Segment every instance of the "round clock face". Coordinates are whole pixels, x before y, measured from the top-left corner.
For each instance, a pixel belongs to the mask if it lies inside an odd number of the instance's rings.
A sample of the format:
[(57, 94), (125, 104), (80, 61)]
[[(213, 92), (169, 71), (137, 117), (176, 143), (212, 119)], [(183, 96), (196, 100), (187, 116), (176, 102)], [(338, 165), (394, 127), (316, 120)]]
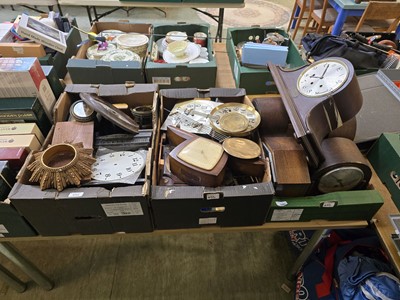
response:
[(92, 178), (96, 180), (103, 181), (109, 181), (118, 180), (139, 172), (144, 168), (145, 162), (144, 158), (139, 154), (135, 152), (127, 151), (120, 151), (118, 152), (114, 152), (103, 155), (96, 158), (96, 163), (93, 164), (92, 169)]
[(330, 59), (325, 59), (314, 63), (305, 69), (298, 78), (297, 83), (297, 90), (303, 95), (307, 97), (320, 97), (334, 92), (340, 88), (346, 81), (349, 75), (349, 70), (346, 64), (340, 60)]
[(323, 175), (320, 179), (318, 184), (318, 188), (320, 192), (325, 193), (350, 190), (357, 186), (364, 178), (364, 172), (360, 168), (352, 166), (346, 167), (340, 167), (336, 169), (330, 171)]

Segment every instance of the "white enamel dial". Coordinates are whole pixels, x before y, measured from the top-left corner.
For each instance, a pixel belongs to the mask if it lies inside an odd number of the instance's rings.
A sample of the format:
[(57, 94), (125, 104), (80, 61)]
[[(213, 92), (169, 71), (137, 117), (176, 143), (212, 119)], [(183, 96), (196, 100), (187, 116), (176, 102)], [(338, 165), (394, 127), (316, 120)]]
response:
[(114, 152), (102, 155), (96, 158), (96, 163), (93, 164), (92, 169), (92, 178), (96, 180), (107, 181), (118, 180), (141, 171), (144, 168), (145, 162), (144, 158), (139, 154), (135, 152), (129, 151), (121, 151), (117, 152)]
[(339, 60), (331, 59), (325, 59), (314, 63), (308, 67), (302, 72), (298, 78), (297, 84), (297, 88), (299, 92), (303, 95), (307, 97), (320, 97), (334, 92), (340, 88), (346, 81), (349, 75), (349, 70), (346, 64)]

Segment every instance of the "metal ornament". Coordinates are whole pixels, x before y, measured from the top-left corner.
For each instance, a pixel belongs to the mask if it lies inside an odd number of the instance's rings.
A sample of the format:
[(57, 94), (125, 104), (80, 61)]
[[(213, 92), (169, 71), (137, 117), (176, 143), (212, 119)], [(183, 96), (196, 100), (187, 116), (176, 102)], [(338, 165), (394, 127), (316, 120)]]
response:
[(91, 156), (93, 149), (83, 148), (83, 143), (71, 144), (64, 143), (62, 144), (56, 144), (51, 146), (45, 150), (34, 154), (34, 161), (26, 167), (28, 170), (33, 171), (29, 181), (34, 183), (38, 182), (42, 191), (49, 188), (55, 188), (60, 192), (66, 187), (71, 185), (80, 186), (82, 180), (92, 174), (91, 166), (97, 160)]

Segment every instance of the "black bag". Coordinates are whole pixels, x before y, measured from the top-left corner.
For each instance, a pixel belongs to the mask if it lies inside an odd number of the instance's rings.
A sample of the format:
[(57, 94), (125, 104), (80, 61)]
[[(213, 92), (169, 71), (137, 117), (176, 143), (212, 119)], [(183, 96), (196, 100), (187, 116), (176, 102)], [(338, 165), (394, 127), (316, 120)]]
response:
[(359, 69), (380, 68), (388, 55), (381, 51), (373, 49), (357, 40), (333, 35), (322, 35), (313, 33), (309, 33), (301, 39), (303, 47), (307, 53), (307, 58), (312, 58), (316, 61), (329, 57), (341, 57), (350, 61), (353, 65), (355, 69)]

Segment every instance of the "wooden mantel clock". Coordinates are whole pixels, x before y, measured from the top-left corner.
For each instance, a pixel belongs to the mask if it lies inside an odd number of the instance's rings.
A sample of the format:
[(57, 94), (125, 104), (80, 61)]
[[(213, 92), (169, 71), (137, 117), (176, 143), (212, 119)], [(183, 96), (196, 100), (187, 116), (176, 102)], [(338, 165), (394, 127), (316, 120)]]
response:
[[(352, 189), (368, 183), (371, 176), (371, 172), (367, 163), (352, 140), (345, 141), (341, 138), (328, 138), (329, 134), (346, 122), (352, 120), (362, 107), (363, 100), (360, 88), (352, 65), (348, 60), (337, 57), (331, 57), (294, 70), (284, 70), (272, 64), (268, 65), (278, 89), (294, 130), (295, 136), (304, 148), (312, 173), (314, 184), (320, 192), (327, 192)], [(344, 177), (338, 180), (332, 180), (339, 176)]]

